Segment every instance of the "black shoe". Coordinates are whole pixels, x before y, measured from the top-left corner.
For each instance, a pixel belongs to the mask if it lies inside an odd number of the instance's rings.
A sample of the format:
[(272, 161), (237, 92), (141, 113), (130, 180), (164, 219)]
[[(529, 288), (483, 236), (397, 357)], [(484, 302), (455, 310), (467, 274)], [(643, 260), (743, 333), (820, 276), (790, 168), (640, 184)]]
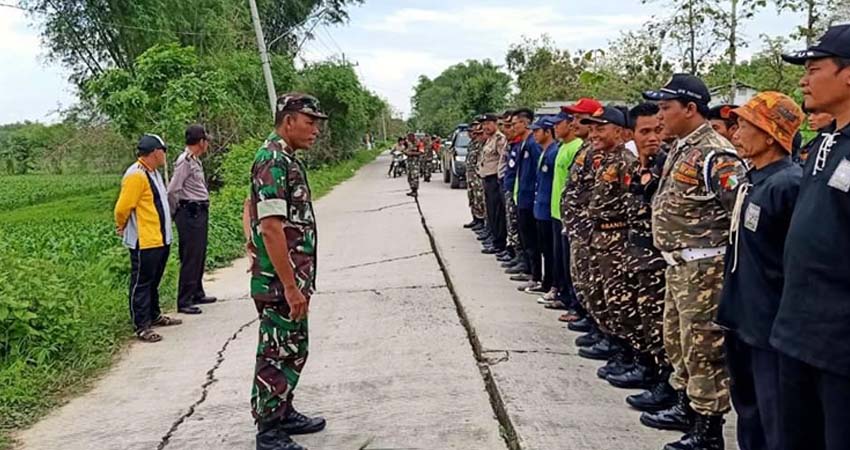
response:
[(517, 281), (526, 282), (530, 281), (532, 277), (530, 275), (523, 273), (517, 273), (519, 274), (512, 275), (510, 278), (511, 281)]
[(178, 310), (179, 313), (193, 315), (201, 314), (202, 310), (199, 308), (195, 306), (185, 306), (183, 307), (179, 307)]
[(511, 255), (504, 252), (503, 252), (498, 255), (497, 256), (497, 260), (502, 263), (506, 263), (514, 261), (514, 259)]
[(208, 296), (204, 296), (199, 298), (198, 298), (193, 302), (196, 304), (211, 304), (217, 302), (217, 298), (216, 297)]
[(612, 385), (619, 388), (628, 389), (648, 389), (657, 383), (656, 372), (651, 368), (639, 361), (632, 366), (629, 371), (618, 374), (612, 374), (606, 377), (606, 380)]
[(644, 412), (655, 412), (673, 407), (677, 402), (677, 393), (670, 385), (666, 378), (664, 378), (649, 389), (639, 394), (635, 394), (627, 397), (626, 402), (635, 409)]
[(576, 338), (575, 342), (576, 346), (581, 347), (591, 347), (602, 339), (602, 335), (595, 330), (591, 330), (586, 334), (582, 335)]
[(502, 267), (506, 268), (510, 268), (521, 264), (524, 265), (524, 263), (521, 258), (515, 257), (514, 257), (509, 260), (505, 262), (503, 262)]
[(290, 437), (282, 428), (280, 424), (276, 424), (268, 427), (261, 426), (256, 436), (256, 450), (306, 450), (305, 448), (294, 442)]
[(572, 331), (587, 333), (593, 328), (593, 324), (589, 319), (585, 317), (577, 321), (572, 322), (567, 325), (567, 328)]
[(676, 430), (686, 432), (690, 430), (694, 424), (696, 413), (691, 409), (689, 400), (685, 391), (677, 391), (677, 403), (672, 407), (653, 413), (645, 412), (641, 414), (640, 422), (647, 427), (665, 430)]
[(290, 407), (289, 412), (281, 420), (281, 429), (290, 435), (309, 434), (321, 431), (326, 427), (326, 420), (321, 417), (316, 417), (310, 418), (300, 413), (293, 408)]
[[(519, 264), (505, 270), (505, 273), (508, 274), (514, 275), (521, 274), (526, 274), (527, 270), (527, 267), (523, 264)], [(521, 281), (529, 281), (525, 279), (524, 279)]]
[(488, 232), (484, 232), (484, 233), (479, 234), (477, 238), (479, 241), (483, 241), (492, 240), (492, 236)]
[(610, 376), (616, 375), (620, 375), (629, 371), (634, 367), (634, 362), (629, 351), (623, 350), (618, 352), (604, 365), (597, 370), (597, 375), (599, 378), (606, 379)]
[(481, 252), (481, 253), (490, 255), (494, 255), (499, 253), (500, 251), (499, 249), (491, 246), (487, 247), (484, 247)]
[(409, 192), (405, 195), (412, 197), (417, 197), (417, 192), (415, 192), (411, 191), (413, 192)]
[(693, 429), (682, 437), (679, 441), (668, 444), (664, 447), (664, 450), (725, 450), (725, 445), (723, 431), (724, 420), (722, 415), (697, 415)]
[(607, 360), (613, 357), (620, 349), (619, 345), (614, 342), (609, 338), (605, 337), (597, 343), (590, 347), (586, 348), (581, 348), (578, 352), (579, 356), (589, 359), (598, 360)]
[(475, 219), (472, 220), (472, 221), (468, 223), (463, 225), (463, 228), (467, 229), (471, 229), (474, 227), (475, 227), (480, 223)]

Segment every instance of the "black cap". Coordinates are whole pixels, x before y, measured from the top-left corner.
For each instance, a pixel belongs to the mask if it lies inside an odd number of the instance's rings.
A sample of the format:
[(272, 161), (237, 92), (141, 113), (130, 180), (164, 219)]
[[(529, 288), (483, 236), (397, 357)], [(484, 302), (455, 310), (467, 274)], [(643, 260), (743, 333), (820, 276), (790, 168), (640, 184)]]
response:
[(738, 106), (733, 104), (721, 104), (710, 108), (709, 113), (707, 118), (710, 120), (728, 120), (731, 118), (730, 114), (733, 109), (738, 108)]
[(162, 149), (167, 152), (167, 147), (165, 143), (162, 138), (157, 135), (153, 134), (144, 134), (141, 138), (137, 146), (137, 153), (140, 155), (145, 155), (149, 154), (158, 149)]
[(615, 107), (603, 107), (603, 108), (594, 113), (591, 117), (580, 120), (580, 123), (584, 125), (597, 124), (613, 124), (624, 128), (628, 125), (623, 111)]
[(196, 144), (202, 140), (210, 141), (211, 139), (203, 126), (198, 124), (193, 124), (195, 125), (191, 125), (186, 129), (185, 136), (186, 145), (192, 145)]
[(803, 65), (808, 60), (829, 57), (850, 58), (850, 24), (831, 26), (822, 37), (815, 44), (804, 50), (782, 55), (782, 59), (789, 63), (797, 65)]
[(306, 94), (298, 93), (289, 93), (281, 96), (277, 99), (276, 106), (277, 113), (286, 112), (299, 112), (318, 119), (326, 119), (329, 117), (320, 110), (318, 100), (314, 97)]
[(487, 114), (483, 114), (479, 115), (476, 119), (480, 122), (483, 123), (489, 121), (497, 122), (498, 121), (498, 117), (494, 114), (486, 113)]
[(705, 84), (700, 78), (689, 74), (680, 73), (673, 75), (666, 85), (657, 91), (647, 91), (643, 93), (643, 97), (648, 100), (664, 100), (681, 99), (691, 101), (700, 104), (708, 104), (711, 98), (709, 91)]

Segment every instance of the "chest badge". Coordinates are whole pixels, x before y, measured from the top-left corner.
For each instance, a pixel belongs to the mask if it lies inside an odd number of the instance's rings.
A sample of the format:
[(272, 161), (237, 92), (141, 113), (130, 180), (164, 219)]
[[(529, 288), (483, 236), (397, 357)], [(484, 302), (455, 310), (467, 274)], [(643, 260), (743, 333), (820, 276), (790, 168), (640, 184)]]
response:
[(850, 161), (843, 158), (829, 179), (828, 186), (839, 190), (846, 193), (850, 190)]
[(756, 232), (759, 224), (761, 210), (760, 206), (750, 202), (745, 213), (744, 224), (745, 228), (753, 232)]

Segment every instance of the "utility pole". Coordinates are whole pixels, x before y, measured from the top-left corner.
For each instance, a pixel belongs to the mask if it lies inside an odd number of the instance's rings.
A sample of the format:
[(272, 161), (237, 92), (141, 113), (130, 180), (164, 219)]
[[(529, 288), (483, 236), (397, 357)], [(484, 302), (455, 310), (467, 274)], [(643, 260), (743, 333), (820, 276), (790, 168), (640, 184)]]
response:
[(382, 122), (383, 140), (386, 141), (387, 139), (386, 117), (386, 110), (383, 110), (381, 116)]
[(262, 65), (263, 73), (267, 89), (272, 117), (275, 117), (276, 92), (272, 75), (269, 56), (266, 47), (265, 40), (259, 16), (256, 0), (248, 0), (250, 8)]
[(728, 96), (728, 103), (734, 103), (737, 92), (737, 81), (736, 77), (737, 63), (737, 37), (738, 15), (738, 4), (739, 0), (731, 0), (731, 16), (730, 45), (729, 49), (731, 82), (730, 92)]

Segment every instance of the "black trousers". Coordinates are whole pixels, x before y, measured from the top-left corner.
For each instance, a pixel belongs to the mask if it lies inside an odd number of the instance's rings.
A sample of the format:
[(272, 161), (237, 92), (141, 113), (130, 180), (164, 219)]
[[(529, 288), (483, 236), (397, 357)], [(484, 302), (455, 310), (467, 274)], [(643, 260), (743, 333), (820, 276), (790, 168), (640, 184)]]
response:
[(180, 269), (178, 289), (178, 307), (185, 307), (192, 306), (196, 300), (205, 296), (202, 281), (205, 268), (208, 234), (208, 208), (184, 206), (179, 206), (175, 215), (175, 222), (177, 226), (179, 241), (179, 249)]
[(483, 184), (485, 199), (485, 204), (488, 224), (493, 238), (494, 247), (500, 250), (505, 249), (507, 245), (507, 233), (506, 214), (503, 195), (497, 175), (493, 175), (483, 178)]
[(135, 332), (150, 328), (151, 323), (161, 316), (158, 288), (164, 273), (169, 254), (169, 246), (140, 250), (130, 249), (131, 273), (129, 295), (129, 309)]
[(778, 355), (775, 351), (754, 347), (739, 339), (734, 332), (727, 332), (725, 338), (727, 364), (731, 378), (730, 392), (733, 405), (738, 416), (737, 423), (737, 437), (740, 450), (779, 450), (779, 372)]
[(537, 222), (534, 217), (532, 209), (517, 208), (517, 213), (520, 239), (526, 258), (526, 262), (531, 272), (533, 281), (541, 281), (542, 277), (541, 255), (538, 243)]
[(540, 248), (540, 253), (543, 259), (543, 271), (542, 282), (544, 290), (550, 290), (553, 286), (555, 281), (554, 270), (555, 272), (554, 249), (554, 245), (553, 241), (551, 219), (544, 219), (542, 220), (537, 220), (538, 238), (538, 244)]
[(846, 450), (850, 448), (850, 377), (834, 374), (779, 353), (779, 372), (780, 450)]

